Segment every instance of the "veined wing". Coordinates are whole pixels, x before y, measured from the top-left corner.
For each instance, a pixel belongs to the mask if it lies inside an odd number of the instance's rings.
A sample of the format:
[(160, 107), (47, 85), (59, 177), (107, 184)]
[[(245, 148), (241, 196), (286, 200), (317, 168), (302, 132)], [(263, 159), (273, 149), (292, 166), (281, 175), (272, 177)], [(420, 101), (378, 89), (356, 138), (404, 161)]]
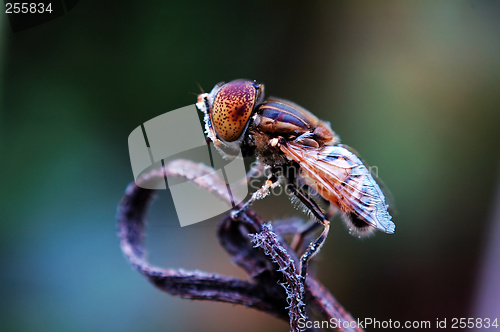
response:
[(372, 227), (387, 233), (394, 233), (395, 227), (387, 210), (388, 206), (385, 201), (385, 197), (380, 188), (366, 167), (356, 155), (342, 146), (326, 146), (319, 148), (309, 148), (293, 142), (288, 142), (280, 146), (281, 151), (290, 159), (298, 163), (301, 170), (300, 175), (308, 185), (312, 187), (316, 192), (336, 206), (347, 215), (352, 213)]
[[(381, 190), (385, 197), (385, 202), (389, 205), (388, 209), (389, 213), (394, 217), (395, 214), (397, 214), (397, 209), (394, 198), (391, 192), (381, 179), (379, 178), (377, 173), (370, 168), (369, 167), (369, 172)], [(353, 148), (349, 146), (342, 144), (337, 145), (346, 149), (352, 153), (366, 166), (366, 163), (357, 151)]]

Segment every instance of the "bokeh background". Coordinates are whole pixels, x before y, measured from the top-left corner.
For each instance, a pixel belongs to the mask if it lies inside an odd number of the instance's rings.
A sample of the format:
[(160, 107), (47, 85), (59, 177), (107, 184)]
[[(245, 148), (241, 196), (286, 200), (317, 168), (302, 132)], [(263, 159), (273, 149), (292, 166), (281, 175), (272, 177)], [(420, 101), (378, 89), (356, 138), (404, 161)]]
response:
[[(267, 94), (294, 100), (329, 122), (345, 143), (357, 149), (369, 165), (378, 166), (379, 175), (394, 195), (397, 207), (396, 233), (360, 240), (350, 236), (338, 219), (315, 265), (318, 277), (355, 317), (383, 320), (431, 320), (458, 317), (500, 317), (500, 304), (481, 297), (481, 293), (500, 298), (499, 244), (500, 212), (494, 213), (499, 204), (500, 80), (500, 3), (496, 1), (299, 1), (193, 2), (80, 1), (75, 8), (53, 21), (13, 34), (4, 13), (0, 14), (0, 149), (1, 153), (0, 246), (0, 331), (287, 331), (287, 324), (258, 311), (232, 305), (181, 300), (158, 291), (129, 266), (120, 251), (116, 234), (115, 210), (127, 183), (133, 181), (127, 146), (127, 135), (140, 124), (160, 114), (195, 102), (198, 85), (209, 91), (216, 82), (238, 78), (256, 79), (266, 84)], [(218, 245), (214, 232), (217, 219), (180, 228), (167, 191), (160, 195), (149, 216), (148, 247), (154, 265), (197, 269), (245, 277)], [(284, 197), (271, 197), (254, 206), (268, 220), (299, 214)]]

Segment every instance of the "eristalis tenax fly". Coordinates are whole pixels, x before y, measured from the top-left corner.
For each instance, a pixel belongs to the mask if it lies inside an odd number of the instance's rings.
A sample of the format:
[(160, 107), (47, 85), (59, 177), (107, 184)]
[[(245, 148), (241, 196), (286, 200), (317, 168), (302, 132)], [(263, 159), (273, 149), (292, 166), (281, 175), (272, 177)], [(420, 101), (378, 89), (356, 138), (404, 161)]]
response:
[(236, 80), (228, 83), (220, 82), (208, 93), (198, 94), (197, 108), (204, 113), (205, 133), (224, 157), (236, 156), (241, 150), (243, 156), (256, 155), (259, 161), (270, 169), (269, 176), (263, 187), (253, 194), (245, 204), (239, 207), (239, 211), (243, 210), (255, 200), (266, 196), (272, 188), (284, 181), (290, 191), (317, 219), (324, 227), (322, 234), (311, 243), (301, 259), (302, 273), (305, 277), (305, 267), (308, 261), (319, 249), (328, 235), (330, 224), (328, 211), (324, 213), (315, 200), (318, 196), (340, 212), (351, 233), (358, 236), (365, 236), (376, 230), (391, 234), (395, 232), (395, 226), (391, 219), (385, 197), (374, 177), (358, 156), (356, 152), (346, 145), (340, 144), (340, 140), (328, 123), (320, 120), (310, 112), (297, 104), (283, 99), (271, 98), (264, 100), (264, 85), (250, 80)]

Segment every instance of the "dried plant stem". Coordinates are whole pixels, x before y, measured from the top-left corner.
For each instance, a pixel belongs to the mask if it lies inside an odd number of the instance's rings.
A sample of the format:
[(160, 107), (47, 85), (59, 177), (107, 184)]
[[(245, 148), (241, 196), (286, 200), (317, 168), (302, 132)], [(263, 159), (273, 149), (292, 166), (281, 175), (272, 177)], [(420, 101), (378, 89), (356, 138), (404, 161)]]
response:
[[(142, 183), (160, 180), (164, 177), (181, 177), (192, 181), (226, 202), (231, 201), (224, 182), (214, 174), (212, 169), (205, 165), (186, 160), (176, 160), (169, 163), (162, 169), (149, 172), (127, 187), (125, 194), (118, 208), (117, 218), (122, 251), (133, 266), (158, 288), (170, 294), (183, 298), (225, 302), (244, 305), (263, 311), (290, 322), (291, 331), (302, 331), (299, 327), (299, 318), (305, 319), (305, 309), (314, 310), (319, 319), (326, 320), (334, 319), (340, 322), (350, 322), (354, 320), (325, 288), (311, 275), (307, 276), (306, 287), (297, 271), (298, 259), (295, 253), (288, 247), (279, 234), (273, 232), (271, 226), (265, 223), (253, 212), (249, 210), (241, 214), (237, 222), (229, 216), (223, 218), (217, 228), (217, 236), (222, 246), (230, 255), (234, 263), (243, 268), (250, 277), (250, 282), (222, 275), (197, 271), (187, 271), (180, 269), (164, 269), (151, 266), (145, 258), (145, 251), (143, 243), (145, 230), (144, 226), (145, 218), (155, 191), (141, 188)], [(337, 331), (362, 331), (362, 329), (349, 327), (345, 328), (339, 327)], [(201, 176), (213, 173), (213, 176)]]

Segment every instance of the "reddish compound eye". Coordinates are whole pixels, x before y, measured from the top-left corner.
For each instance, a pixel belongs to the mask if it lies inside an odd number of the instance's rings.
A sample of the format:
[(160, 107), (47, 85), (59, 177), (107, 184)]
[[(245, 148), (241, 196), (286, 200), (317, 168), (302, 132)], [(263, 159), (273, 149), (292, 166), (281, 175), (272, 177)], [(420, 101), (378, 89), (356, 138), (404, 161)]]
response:
[(253, 111), (256, 102), (259, 98), (260, 93), (259, 88), (261, 86), (250, 81), (238, 80), (225, 84), (218, 92), (213, 103), (211, 114), (211, 118), (214, 129), (219, 137), (228, 142), (236, 141), (244, 133)]

